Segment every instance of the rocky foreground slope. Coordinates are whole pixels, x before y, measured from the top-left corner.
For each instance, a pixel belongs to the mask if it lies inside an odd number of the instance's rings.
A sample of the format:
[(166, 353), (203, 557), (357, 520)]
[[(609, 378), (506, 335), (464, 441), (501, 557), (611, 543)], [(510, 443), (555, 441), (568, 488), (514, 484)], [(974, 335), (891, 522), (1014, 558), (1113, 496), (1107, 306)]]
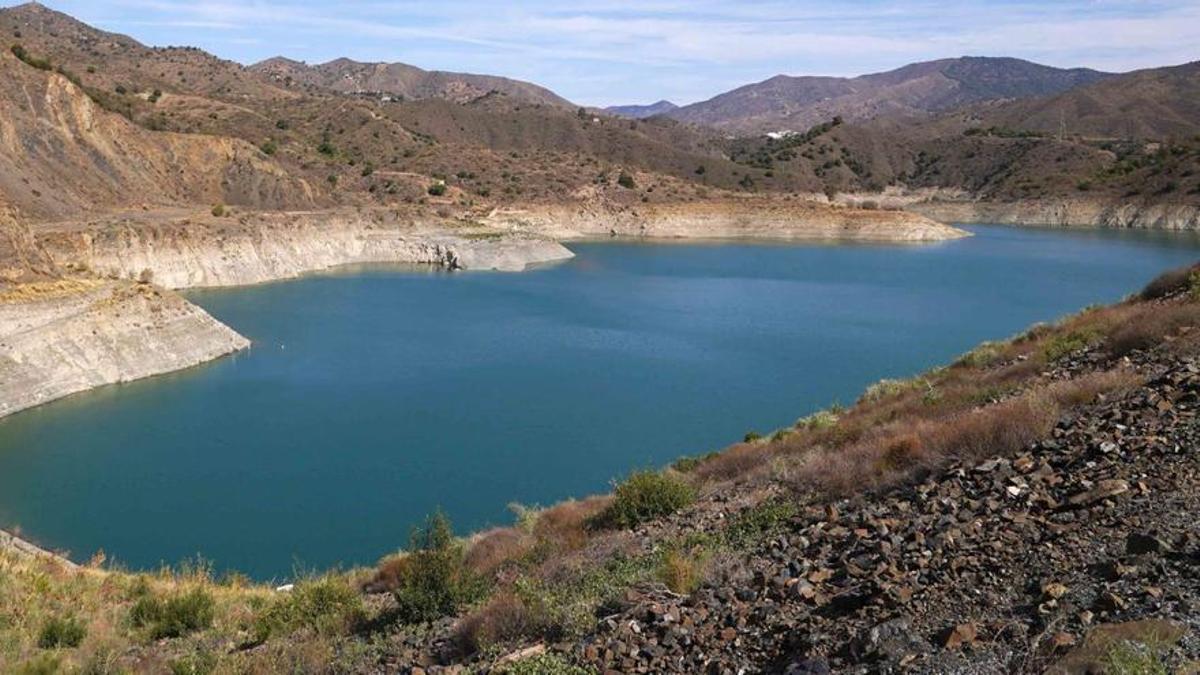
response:
[[(750, 555), (742, 578), (732, 586), (705, 588), (688, 597), (652, 591), (638, 597), (632, 607), (602, 621), (595, 639), (576, 648), (582, 660), (618, 672), (944, 672), (1147, 672), (1111, 668), (1112, 649), (1124, 639), (1141, 643), (1131, 649), (1158, 650), (1175, 666), (1200, 657), (1200, 535), (1193, 515), (1200, 509), (1200, 462), (1197, 420), (1200, 413), (1200, 361), (1190, 358), (1139, 364), (1152, 374), (1146, 385), (1117, 400), (1087, 407), (1060, 420), (1049, 436), (1026, 446), (1018, 454), (949, 465), (927, 480), (883, 496), (809, 506)], [(1086, 358), (1068, 367), (1085, 371), (1092, 366)]]

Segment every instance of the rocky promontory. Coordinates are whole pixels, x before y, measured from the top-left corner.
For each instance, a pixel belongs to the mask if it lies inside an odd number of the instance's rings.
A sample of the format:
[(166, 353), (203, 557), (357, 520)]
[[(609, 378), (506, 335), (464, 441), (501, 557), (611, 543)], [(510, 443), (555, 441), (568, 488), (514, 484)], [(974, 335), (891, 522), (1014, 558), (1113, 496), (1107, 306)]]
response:
[(190, 367), (247, 347), (249, 341), (175, 293), (146, 284), (89, 280), (63, 280), (28, 284), (0, 294), (0, 417), (104, 384), (119, 383)]

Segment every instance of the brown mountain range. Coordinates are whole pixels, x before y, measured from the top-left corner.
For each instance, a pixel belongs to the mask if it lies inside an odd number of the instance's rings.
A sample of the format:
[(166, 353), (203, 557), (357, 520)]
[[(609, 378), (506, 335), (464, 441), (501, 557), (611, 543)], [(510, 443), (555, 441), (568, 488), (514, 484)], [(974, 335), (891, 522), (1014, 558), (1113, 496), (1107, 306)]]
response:
[[(965, 58), (923, 63), (860, 78), (779, 78), (718, 97), (715, 110), (743, 111), (729, 129), (752, 129), (765, 119), (796, 126), (799, 133), (774, 140), (753, 132), (731, 140), (729, 132), (660, 116), (636, 121), (572, 107), (546, 89), (502, 78), (455, 80), (454, 74), (340, 60), (314, 67), (276, 58), (249, 68), (191, 47), (151, 48), (125, 36), (101, 31), (37, 3), (0, 10), (0, 34), (8, 39), (1, 92), (10, 151), (0, 162), (0, 188), (6, 198), (34, 217), (65, 217), (85, 210), (155, 202), (222, 203), (258, 208), (301, 208), (423, 201), (431, 184), (445, 182), (450, 198), (467, 205), (571, 200), (599, 192), (633, 204), (702, 199), (712, 190), (789, 194), (878, 192), (885, 189), (930, 189), (991, 201), (1075, 198), (1110, 202), (1200, 202), (1200, 144), (1189, 137), (1200, 130), (1197, 64), (1113, 76), (1081, 69), (1060, 70), (1013, 59)], [(670, 113), (688, 118), (702, 108), (698, 103)], [(30, 104), (25, 91), (55, 92)]]
[(705, 101), (681, 107), (665, 114), (681, 121), (715, 127), (729, 132), (747, 133), (789, 130), (801, 131), (837, 115), (852, 121), (884, 116), (921, 117), (974, 103), (1051, 95), (1107, 78), (1109, 74), (1087, 69), (1058, 69), (1012, 58), (962, 57), (911, 64), (895, 70), (849, 78), (780, 75), (761, 82), (744, 86)]
[(980, 112), (981, 119), (989, 124), (1040, 131), (1056, 134), (1062, 131), (1070, 134), (1114, 138), (1162, 138), (1187, 136), (1200, 132), (1200, 60), (1178, 66), (1140, 70), (1110, 78), (1052, 96), (1011, 102)]

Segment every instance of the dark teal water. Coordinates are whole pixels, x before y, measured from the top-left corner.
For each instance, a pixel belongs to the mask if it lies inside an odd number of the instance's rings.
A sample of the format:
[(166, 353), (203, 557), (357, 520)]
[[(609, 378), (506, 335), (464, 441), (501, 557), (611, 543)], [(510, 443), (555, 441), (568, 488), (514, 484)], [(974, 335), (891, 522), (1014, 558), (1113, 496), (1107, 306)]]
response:
[(722, 447), (751, 429), (769, 431), (835, 401), (850, 402), (873, 380), (917, 373), (975, 345), (1097, 302), (1117, 300), (1163, 270), (1200, 258), (1196, 239), (1152, 234), (979, 228), (971, 239), (921, 247), (575, 243), (576, 260), (526, 273), (444, 273), (398, 268), (361, 269), (250, 288), (192, 293), (191, 298), (256, 342), (251, 351), (189, 371), (87, 393), (0, 421), (0, 526), (19, 525), (30, 538), (85, 558), (99, 548), (130, 567), (147, 567), (201, 553), (218, 565), (263, 577), (286, 577), (297, 561), (307, 566), (368, 563), (405, 543), (409, 526), (440, 505), (463, 531), (509, 522), (507, 502), (546, 503), (599, 491), (628, 470)]

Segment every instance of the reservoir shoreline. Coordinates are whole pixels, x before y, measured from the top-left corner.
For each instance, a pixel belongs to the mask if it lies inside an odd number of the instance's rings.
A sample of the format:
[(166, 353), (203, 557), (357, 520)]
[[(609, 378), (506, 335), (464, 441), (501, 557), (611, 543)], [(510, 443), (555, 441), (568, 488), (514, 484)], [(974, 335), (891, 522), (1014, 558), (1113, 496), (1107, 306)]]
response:
[(17, 280), (0, 297), (0, 418), (78, 392), (190, 367), (249, 347), (250, 341), (173, 292), (178, 289), (243, 286), (291, 278), (344, 265), (367, 263), (411, 263), (436, 265), (446, 269), (514, 271), (573, 257), (563, 240), (604, 236), (809, 241), (933, 242), (968, 236), (964, 231), (901, 211), (880, 212), (750, 198), (710, 203), (688, 203), (632, 209), (597, 202), (584, 206), (535, 206), (451, 217), (386, 209), (248, 213), (232, 218), (180, 210), (162, 213), (126, 213), (103, 218), (28, 225), (7, 212), (0, 223), (11, 241), (21, 243), (16, 268), (3, 275)]

